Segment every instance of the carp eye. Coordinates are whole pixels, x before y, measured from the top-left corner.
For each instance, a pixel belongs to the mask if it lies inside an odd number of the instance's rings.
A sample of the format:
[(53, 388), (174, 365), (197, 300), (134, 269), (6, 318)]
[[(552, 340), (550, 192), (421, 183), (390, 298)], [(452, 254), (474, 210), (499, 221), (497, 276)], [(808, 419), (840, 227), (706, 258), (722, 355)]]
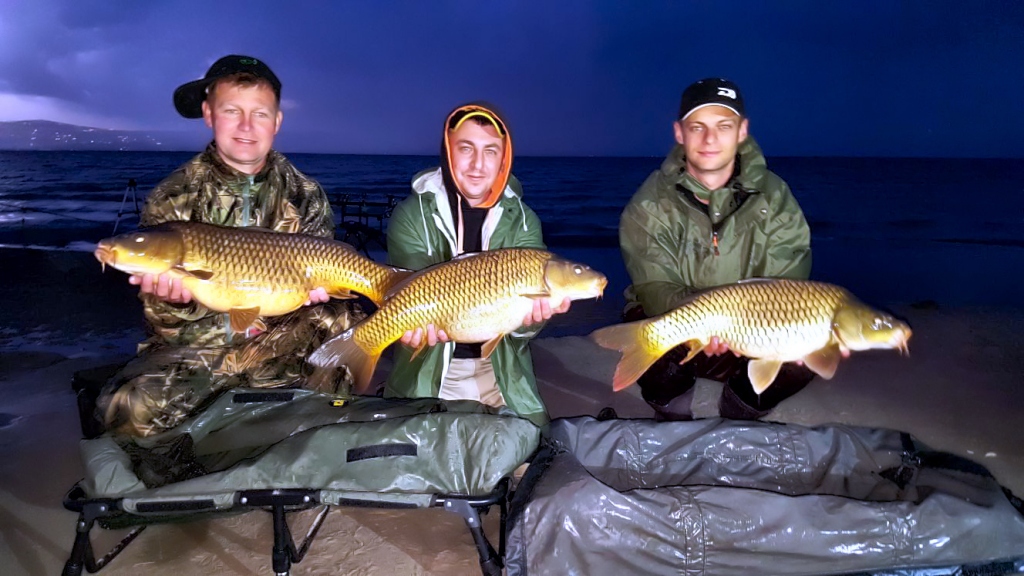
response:
[(890, 328), (891, 324), (884, 318), (878, 317), (874, 317), (871, 327), (874, 330), (880, 330), (884, 328)]
[(145, 237), (140, 235), (135, 238), (135, 242), (138, 243), (140, 243), (144, 241), (145, 239)]
[(581, 275), (584, 269), (581, 265), (574, 265), (573, 270), (574, 274), (579, 275)]

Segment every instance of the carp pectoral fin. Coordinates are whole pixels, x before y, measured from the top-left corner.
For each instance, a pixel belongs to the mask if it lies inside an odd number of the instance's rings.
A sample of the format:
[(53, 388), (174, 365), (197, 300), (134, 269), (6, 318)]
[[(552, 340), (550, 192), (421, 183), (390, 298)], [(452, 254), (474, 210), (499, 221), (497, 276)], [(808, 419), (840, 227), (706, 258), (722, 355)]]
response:
[(686, 357), (678, 363), (681, 365), (691, 360), (702, 351), (706, 344), (700, 340), (696, 339), (691, 339), (683, 343), (688, 346), (688, 353)]
[(549, 290), (542, 290), (535, 293), (521, 293), (520, 296), (533, 299), (548, 298), (552, 295)]
[(777, 376), (783, 362), (770, 360), (758, 359), (751, 359), (748, 364), (748, 376), (752, 384), (754, 391), (759, 395), (770, 386)]
[[(239, 333), (244, 331), (257, 322), (263, 323), (258, 319), (260, 307), (253, 307), (251, 308), (233, 308), (228, 312), (230, 320), (230, 324), (232, 331)], [(265, 330), (265, 323), (262, 329)]]
[(839, 346), (835, 344), (831, 344), (804, 357), (803, 360), (805, 365), (814, 372), (827, 380), (832, 378), (836, 371), (841, 358), (841, 352)]
[(204, 281), (209, 280), (214, 276), (214, 272), (210, 270), (204, 269), (194, 269), (178, 268), (182, 273), (186, 275), (192, 276), (199, 279)]
[(481, 357), (485, 359), (489, 358), (503, 338), (504, 338), (505, 334), (499, 334), (494, 338), (482, 344), (481, 351)]
[(410, 361), (416, 358), (423, 350), (427, 348), (428, 344), (425, 336), (422, 339), (420, 344), (414, 350), (410, 357)]
[(357, 297), (351, 292), (347, 289), (339, 288), (326, 293), (332, 298), (341, 299), (353, 299)]

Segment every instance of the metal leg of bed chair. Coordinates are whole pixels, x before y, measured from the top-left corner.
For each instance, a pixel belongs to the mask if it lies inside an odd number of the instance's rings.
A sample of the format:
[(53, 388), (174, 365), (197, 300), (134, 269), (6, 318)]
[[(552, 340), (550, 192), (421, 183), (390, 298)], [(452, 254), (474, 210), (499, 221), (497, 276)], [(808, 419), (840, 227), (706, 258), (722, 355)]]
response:
[(274, 505), (272, 508), (274, 536), (274, 545), (272, 555), (272, 566), (274, 573), (278, 576), (286, 576), (290, 573), (290, 569), (292, 561), (291, 550), (294, 550), (294, 543), (286, 519), (283, 505)]
[(139, 526), (130, 531), (121, 541), (97, 561), (90, 537), (91, 530), (97, 519), (106, 516), (109, 509), (107, 504), (84, 504), (76, 526), (76, 535), (71, 553), (62, 571), (62, 576), (80, 576), (84, 568), (90, 573), (95, 573), (102, 569), (117, 556), (144, 530), (146, 526)]
[(506, 551), (506, 531), (509, 500), (509, 494), (506, 494), (501, 500), (499, 505), (500, 507), (499, 548), (498, 553), (500, 558), (504, 559)]
[(76, 526), (76, 534), (71, 553), (69, 558), (65, 564), (62, 572), (62, 576), (80, 576), (87, 563), (92, 563), (94, 556), (89, 535), (95, 520), (87, 517), (84, 511), (79, 514), (79, 519)]
[(285, 505), (275, 503), (272, 507), (274, 535), (274, 546), (272, 554), (272, 568), (277, 576), (286, 576), (290, 573), (291, 564), (300, 562), (305, 556), (309, 549), (311, 544), (324, 521), (329, 510), (329, 506), (324, 506), (322, 510), (318, 513), (300, 546), (296, 548), (286, 517)]
[(486, 576), (500, 576), (502, 568), (501, 558), (497, 554), (487, 539), (483, 531), (479, 513), (475, 507), (465, 500), (449, 498), (445, 500), (444, 505), (445, 509), (458, 514), (463, 517), (473, 538), (479, 554), (482, 573)]

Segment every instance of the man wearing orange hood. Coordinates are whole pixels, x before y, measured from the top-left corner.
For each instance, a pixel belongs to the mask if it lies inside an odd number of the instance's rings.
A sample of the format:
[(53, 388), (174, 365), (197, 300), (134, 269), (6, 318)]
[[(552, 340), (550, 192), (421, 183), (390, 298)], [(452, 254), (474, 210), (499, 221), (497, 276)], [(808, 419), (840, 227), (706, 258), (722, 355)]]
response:
[[(512, 247), (545, 249), (539, 218), (522, 200), (522, 187), (511, 173), (513, 152), (511, 136), (506, 119), (489, 103), (472, 103), (457, 107), (446, 117), (441, 148), (441, 167), (417, 173), (412, 182), (412, 194), (396, 207), (389, 221), (387, 234), (388, 260), (393, 265), (418, 270), (465, 253)], [(534, 311), (525, 318), (522, 329), (505, 337), (489, 358), (481, 358), (480, 344), (456, 344), (431, 325), (406, 333), (395, 350), (394, 367), (385, 388), (385, 397), (433, 397), (476, 400), (491, 406), (505, 406), (540, 425), (547, 422), (546, 410), (537, 391), (528, 341), (537, 334), (544, 320), (569, 309), (568, 299), (554, 308), (545, 300), (535, 302)], [(430, 347), (413, 358), (413, 351), (425, 338)]]

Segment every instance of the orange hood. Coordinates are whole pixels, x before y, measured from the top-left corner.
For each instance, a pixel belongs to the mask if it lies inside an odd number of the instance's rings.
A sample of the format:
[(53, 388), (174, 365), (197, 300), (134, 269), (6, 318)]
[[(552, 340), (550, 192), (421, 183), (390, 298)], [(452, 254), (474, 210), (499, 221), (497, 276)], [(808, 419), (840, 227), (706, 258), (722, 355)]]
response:
[(483, 208), (489, 208), (495, 205), (500, 198), (507, 184), (510, 175), (513, 156), (512, 138), (508, 124), (504, 117), (494, 106), (484, 102), (474, 102), (457, 107), (449, 113), (445, 120), (441, 153), (441, 165), (445, 186), (462, 193), (452, 175), (451, 164), (452, 164), (449, 134), (453, 127), (453, 120), (457, 117), (463, 117), (476, 111), (497, 122), (498, 131), (503, 134), (505, 141), (504, 155), (497, 175), (488, 195), (478, 207)]

